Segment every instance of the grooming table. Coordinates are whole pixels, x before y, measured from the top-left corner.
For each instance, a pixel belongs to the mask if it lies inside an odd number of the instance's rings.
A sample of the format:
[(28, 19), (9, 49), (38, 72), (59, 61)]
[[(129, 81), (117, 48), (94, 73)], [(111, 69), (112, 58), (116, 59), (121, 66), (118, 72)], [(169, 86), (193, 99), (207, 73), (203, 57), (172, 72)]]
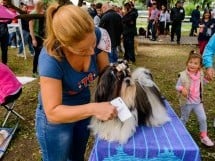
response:
[(165, 101), (166, 106), (168, 110), (168, 113), (172, 120), (164, 125), (160, 127), (153, 127), (153, 128), (142, 126), (137, 128), (137, 130), (133, 137), (130, 138), (126, 145), (121, 145), (116, 142), (109, 142), (96, 138), (92, 151), (90, 155), (89, 161), (199, 161), (201, 160), (199, 148), (174, 111), (167, 101)]

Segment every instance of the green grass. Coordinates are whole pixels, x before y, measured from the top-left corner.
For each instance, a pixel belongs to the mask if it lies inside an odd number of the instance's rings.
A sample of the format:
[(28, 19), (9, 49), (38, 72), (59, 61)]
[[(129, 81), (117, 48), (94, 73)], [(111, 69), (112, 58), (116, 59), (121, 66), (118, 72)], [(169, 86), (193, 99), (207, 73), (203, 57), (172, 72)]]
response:
[[(188, 54), (191, 49), (196, 49), (196, 46), (184, 45), (172, 45), (143, 45), (140, 47), (138, 47), (137, 66), (142, 66), (150, 69), (154, 77), (155, 81), (163, 94), (167, 99), (178, 115), (180, 115), (179, 105), (175, 88), (178, 73), (185, 69), (185, 63)], [(41, 160), (41, 156), (39, 147), (36, 139), (34, 127), (35, 121), (35, 111), (37, 104), (37, 96), (39, 88), (39, 81), (37, 80), (33, 82), (25, 85), (24, 84), (22, 96), (17, 100), (16, 108), (15, 108), (18, 112), (24, 116), (26, 120), (20, 122), (19, 128), (14, 137), (2, 161), (37, 161)], [(215, 117), (215, 104), (214, 106), (215, 98), (215, 83), (214, 81), (205, 86), (204, 96), (205, 100), (204, 104), (206, 113), (208, 118), (208, 131), (211, 138), (215, 141), (215, 129), (212, 125), (213, 118)], [(31, 76), (32, 72), (32, 57), (28, 56), (27, 60), (20, 58), (16, 57), (16, 50), (10, 48), (9, 53), (9, 62), (8, 64), (17, 75), (24, 76)], [(196, 118), (192, 114), (187, 126), (188, 130), (195, 141), (200, 148), (203, 161), (215, 161), (215, 148), (206, 148), (200, 143), (199, 136), (198, 124)], [(86, 156), (86, 160), (88, 159), (90, 152), (92, 148), (94, 139), (91, 136), (87, 149)], [(3, 115), (4, 113), (4, 109), (1, 109), (0, 114)]]

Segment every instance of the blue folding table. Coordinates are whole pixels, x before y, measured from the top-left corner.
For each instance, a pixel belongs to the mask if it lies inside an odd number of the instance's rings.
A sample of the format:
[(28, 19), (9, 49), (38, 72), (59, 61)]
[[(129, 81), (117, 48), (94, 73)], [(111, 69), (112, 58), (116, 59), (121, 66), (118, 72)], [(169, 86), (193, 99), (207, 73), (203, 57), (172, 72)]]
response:
[(168, 111), (169, 116), (171, 117), (171, 121), (160, 127), (152, 127), (154, 128), (142, 126), (137, 128), (136, 132), (128, 141), (125, 145), (121, 145), (116, 142), (110, 142), (96, 138), (92, 151), (90, 155), (89, 161), (200, 161), (201, 159), (200, 152), (199, 148), (174, 111), (170, 105), (167, 101), (165, 101), (166, 107)]

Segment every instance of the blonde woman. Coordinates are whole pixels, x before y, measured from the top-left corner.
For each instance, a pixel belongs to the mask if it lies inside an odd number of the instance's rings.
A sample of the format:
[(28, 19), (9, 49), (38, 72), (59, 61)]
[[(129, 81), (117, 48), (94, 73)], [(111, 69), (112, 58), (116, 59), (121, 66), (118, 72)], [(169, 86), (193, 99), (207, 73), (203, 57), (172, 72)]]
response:
[(110, 44), (110, 40), (107, 34), (104, 30), (94, 27), (93, 19), (90, 16), (86, 11), (76, 6), (70, 5), (65, 5), (61, 6), (57, 4), (53, 4), (47, 9), (46, 16), (46, 29), (47, 37), (44, 42), (44, 47), (41, 52), (39, 59), (40, 90), (38, 107), (36, 113), (36, 130), (37, 136), (42, 152), (43, 161), (66, 161), (70, 160), (75, 161), (83, 161), (85, 150), (89, 135), (89, 131), (87, 127), (91, 116), (94, 116), (101, 120), (107, 120), (111, 119), (117, 115), (116, 109), (109, 102), (95, 103), (90, 103), (90, 98), (89, 83), (95, 80), (99, 71), (109, 64), (107, 52), (111, 51)]

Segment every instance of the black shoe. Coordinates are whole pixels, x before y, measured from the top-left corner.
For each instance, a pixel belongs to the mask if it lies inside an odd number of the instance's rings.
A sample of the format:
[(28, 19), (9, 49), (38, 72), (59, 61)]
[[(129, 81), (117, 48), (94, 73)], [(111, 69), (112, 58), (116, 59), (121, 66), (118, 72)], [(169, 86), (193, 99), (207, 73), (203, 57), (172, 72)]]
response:
[(177, 41), (177, 44), (180, 45), (180, 41)]
[(156, 39), (152, 39), (154, 38), (150, 39), (152, 41), (156, 41)]
[(174, 40), (171, 40), (171, 42), (174, 42)]

